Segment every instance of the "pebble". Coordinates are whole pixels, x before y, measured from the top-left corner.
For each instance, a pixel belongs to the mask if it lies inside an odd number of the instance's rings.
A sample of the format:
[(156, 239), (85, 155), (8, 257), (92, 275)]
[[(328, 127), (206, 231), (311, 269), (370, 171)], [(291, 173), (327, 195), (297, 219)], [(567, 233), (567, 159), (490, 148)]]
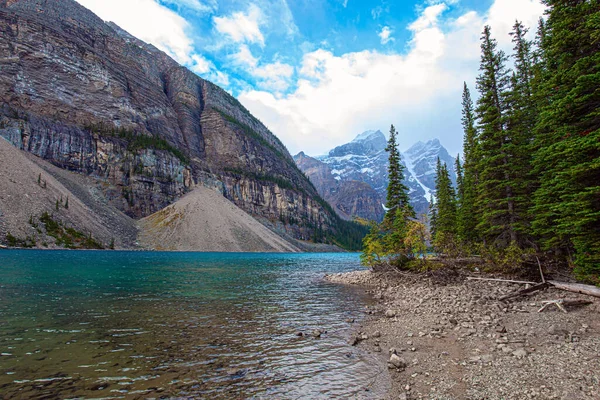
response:
[(405, 360), (400, 357), (396, 354), (392, 354), (389, 360), (390, 368), (395, 368), (400, 369), (402, 370), (406, 368), (407, 364)]
[(396, 312), (393, 310), (386, 310), (385, 315), (388, 318), (392, 318), (396, 316)]
[(526, 357), (528, 353), (527, 352), (525, 349), (521, 348), (520, 348), (511, 353), (514, 354), (512, 355), (520, 359)]

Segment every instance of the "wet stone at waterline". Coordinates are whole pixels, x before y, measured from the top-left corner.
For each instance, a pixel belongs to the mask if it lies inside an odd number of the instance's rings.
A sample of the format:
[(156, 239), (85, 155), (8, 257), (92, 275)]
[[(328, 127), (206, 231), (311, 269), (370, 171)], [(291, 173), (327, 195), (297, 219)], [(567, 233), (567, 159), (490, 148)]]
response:
[(321, 279), (324, 274), (359, 269), (358, 256), (351, 254), (217, 254), (141, 252), (5, 251), (0, 253), (0, 398), (78, 397), (195, 396), (218, 398), (259, 396), (275, 398), (328, 397), (379, 398), (386, 389), (385, 378), (374, 386), (382, 367), (377, 359), (348, 344), (352, 333), (348, 320), (363, 318), (361, 311), (369, 301), (360, 290), (327, 283)]

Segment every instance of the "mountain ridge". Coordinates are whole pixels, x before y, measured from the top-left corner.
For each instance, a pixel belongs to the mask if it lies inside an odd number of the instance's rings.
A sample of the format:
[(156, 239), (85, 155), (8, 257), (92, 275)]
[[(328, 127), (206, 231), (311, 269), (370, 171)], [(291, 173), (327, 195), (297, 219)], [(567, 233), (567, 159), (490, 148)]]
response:
[[(368, 213), (373, 220), (380, 221), (383, 217), (384, 212), (383, 207), (387, 192), (387, 182), (388, 153), (384, 150), (387, 146), (387, 140), (384, 134), (379, 130), (368, 130), (358, 135), (351, 141), (331, 149), (326, 156), (313, 157), (325, 165), (335, 181), (339, 183), (346, 182), (363, 182), (369, 184), (380, 199), (380, 211)], [(454, 169), (454, 159), (447, 151), (438, 139), (432, 139), (425, 142), (419, 141), (401, 154), (401, 161), (405, 168), (405, 184), (409, 188), (411, 203), (417, 215), (428, 213), (429, 202), (430, 196), (435, 194), (435, 168), (438, 157), (450, 167), (451, 180), (455, 183), (457, 178)], [(308, 170), (305, 165), (298, 165), (309, 176), (318, 191), (323, 186), (320, 182), (325, 172), (324, 168), (318, 175)], [(340, 200), (319, 191), (325, 198), (334, 202), (334, 210), (340, 204)], [(360, 194), (349, 194), (355, 203)], [(356, 216), (364, 217), (367, 213), (362, 209)], [(295, 157), (298, 163), (298, 155)]]
[(71, 0), (0, 0), (0, 54), (4, 54), (0, 78), (0, 135), (17, 147), (48, 161), (58, 167), (86, 175), (104, 183), (105, 196), (110, 204), (134, 219), (146, 217), (173, 203), (198, 185), (214, 188), (247, 213), (284, 234), (300, 239), (311, 238), (316, 226), (334, 236), (339, 230), (339, 219), (325, 205), (313, 185), (297, 167), (283, 143), (233, 97), (214, 84), (199, 77), (153, 46), (143, 43), (112, 23), (106, 23), (84, 7)]

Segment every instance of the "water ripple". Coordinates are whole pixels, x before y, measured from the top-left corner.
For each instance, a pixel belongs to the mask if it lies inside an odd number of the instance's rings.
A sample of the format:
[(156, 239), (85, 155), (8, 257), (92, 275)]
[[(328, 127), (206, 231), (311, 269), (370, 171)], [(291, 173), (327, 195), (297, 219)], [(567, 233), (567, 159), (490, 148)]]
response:
[[(360, 268), (355, 254), (305, 254), (297, 255), (165, 253), (124, 252), (0, 251), (0, 317), (0, 369), (11, 373), (0, 376), (0, 389), (7, 398), (56, 396), (75, 398), (174, 397), (310, 399), (331, 398), (381, 398), (386, 389), (386, 369), (373, 357), (349, 345), (352, 326), (346, 320), (362, 318), (362, 311), (369, 300), (360, 291), (322, 282), (323, 274)], [(311, 337), (316, 328), (323, 332), (320, 338)]]

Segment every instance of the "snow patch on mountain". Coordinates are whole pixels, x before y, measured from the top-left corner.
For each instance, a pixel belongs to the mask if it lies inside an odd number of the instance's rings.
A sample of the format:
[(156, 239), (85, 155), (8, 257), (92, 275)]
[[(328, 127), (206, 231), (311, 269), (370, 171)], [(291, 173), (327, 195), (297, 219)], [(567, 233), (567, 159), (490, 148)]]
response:
[(360, 142), (368, 140), (372, 138), (373, 137), (381, 135), (383, 136), (383, 132), (382, 134), (381, 131), (377, 130), (368, 130), (358, 135), (354, 138), (352, 142)]
[[(379, 130), (369, 130), (358, 135), (350, 142), (332, 149), (327, 155), (317, 158), (328, 165), (336, 180), (356, 180), (368, 183), (377, 191), (382, 199), (386, 199), (386, 194), (388, 182), (388, 154), (385, 150), (387, 143), (385, 135)], [(434, 139), (426, 142), (417, 142), (406, 151), (401, 154), (401, 161), (405, 167), (405, 184), (409, 189), (409, 196), (417, 215), (427, 212), (430, 198), (435, 195), (435, 174), (438, 157), (449, 166), (449, 170), (453, 183), (456, 179), (454, 168), (454, 158), (449, 155), (438, 139)]]

